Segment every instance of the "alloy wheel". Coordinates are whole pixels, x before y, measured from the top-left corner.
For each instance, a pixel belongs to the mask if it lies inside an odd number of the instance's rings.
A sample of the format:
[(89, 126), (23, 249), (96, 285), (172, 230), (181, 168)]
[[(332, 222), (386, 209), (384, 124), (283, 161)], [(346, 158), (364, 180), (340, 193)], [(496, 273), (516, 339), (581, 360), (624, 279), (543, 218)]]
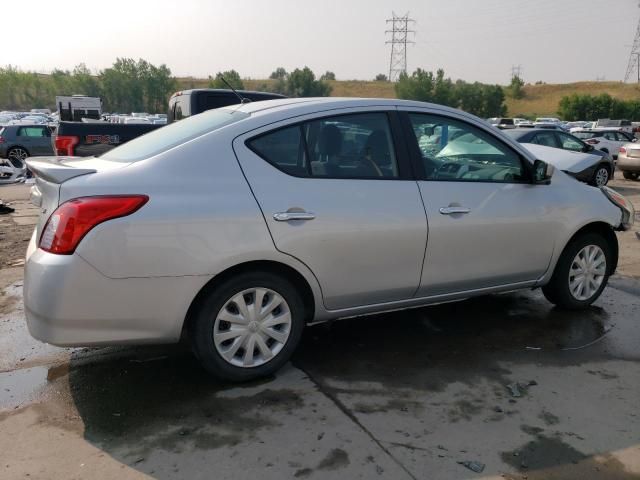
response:
[(580, 250), (574, 258), (569, 271), (569, 290), (571, 294), (576, 300), (583, 301), (590, 299), (599, 289), (603, 282), (606, 274), (606, 258), (602, 249), (596, 245), (587, 245)]
[(14, 160), (18, 160), (22, 162), (28, 157), (28, 155), (27, 151), (23, 149), (18, 147), (19, 148), (14, 148), (9, 151), (8, 154), (8, 158)]
[(608, 182), (609, 178), (609, 174), (608, 169), (604, 167), (600, 167), (597, 171), (595, 177), (595, 183), (597, 187), (605, 186)]
[(291, 311), (285, 299), (279, 294), (271, 289), (258, 287), (241, 291), (226, 301), (215, 319), (213, 330), (213, 338), (216, 350), (222, 358), (232, 365), (245, 368), (257, 367), (266, 363), (278, 355), (286, 343), (291, 332)]

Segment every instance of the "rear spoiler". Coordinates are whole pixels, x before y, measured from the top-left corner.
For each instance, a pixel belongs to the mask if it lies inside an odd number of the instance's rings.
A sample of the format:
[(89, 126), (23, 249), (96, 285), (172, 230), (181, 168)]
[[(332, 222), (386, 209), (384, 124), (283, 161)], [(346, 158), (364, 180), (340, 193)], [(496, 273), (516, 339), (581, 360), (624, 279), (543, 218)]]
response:
[(74, 159), (78, 160), (81, 158), (73, 157), (37, 157), (35, 158), (30, 158), (26, 160), (27, 167), (38, 177), (49, 182), (60, 184), (72, 178), (92, 173), (96, 173), (97, 169), (70, 166), (64, 163)]

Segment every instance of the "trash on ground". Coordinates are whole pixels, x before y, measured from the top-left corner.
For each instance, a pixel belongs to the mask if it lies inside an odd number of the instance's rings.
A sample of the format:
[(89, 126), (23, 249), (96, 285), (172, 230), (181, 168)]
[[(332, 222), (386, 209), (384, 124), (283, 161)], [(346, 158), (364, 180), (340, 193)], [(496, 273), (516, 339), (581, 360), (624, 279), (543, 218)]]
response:
[(571, 351), (583, 349), (593, 345), (599, 342), (600, 341), (613, 329), (614, 325), (613, 324), (605, 327), (603, 332), (601, 336), (590, 342), (580, 346), (572, 347), (567, 347), (560, 349), (563, 351)]
[(520, 391), (520, 385), (517, 383), (512, 383), (506, 386), (509, 389), (510, 393), (513, 397), (521, 397), (522, 395)]
[(477, 473), (479, 473), (483, 472), (485, 468), (485, 464), (475, 461), (458, 461), (457, 463), (462, 465), (471, 470)]

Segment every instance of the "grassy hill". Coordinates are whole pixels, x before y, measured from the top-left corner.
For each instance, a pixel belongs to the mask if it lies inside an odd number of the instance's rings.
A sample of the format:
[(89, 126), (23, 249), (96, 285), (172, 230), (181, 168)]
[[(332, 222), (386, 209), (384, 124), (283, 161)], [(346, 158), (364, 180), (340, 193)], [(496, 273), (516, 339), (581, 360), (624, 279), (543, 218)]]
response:
[[(508, 110), (508, 115), (529, 117), (544, 116), (556, 116), (559, 102), (562, 97), (575, 93), (596, 95), (605, 93), (622, 100), (640, 99), (640, 84), (627, 84), (620, 82), (576, 82), (578, 83), (527, 85), (523, 88), (525, 95), (523, 99), (514, 99), (507, 97), (506, 102)], [(387, 82), (363, 81), (350, 80), (346, 81), (328, 81), (332, 88), (331, 96), (358, 97), (395, 98), (394, 84)], [(204, 79), (182, 78), (179, 81), (181, 88), (202, 88), (207, 86), (208, 80)], [(242, 81), (247, 89), (261, 89), (272, 84), (273, 80), (264, 80), (246, 79)]]

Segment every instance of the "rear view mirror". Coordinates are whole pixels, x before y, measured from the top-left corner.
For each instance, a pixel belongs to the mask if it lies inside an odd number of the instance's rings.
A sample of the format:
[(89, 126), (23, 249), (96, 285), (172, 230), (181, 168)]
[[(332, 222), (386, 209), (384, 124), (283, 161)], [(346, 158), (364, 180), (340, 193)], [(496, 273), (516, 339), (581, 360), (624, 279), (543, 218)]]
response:
[(549, 184), (555, 168), (551, 165), (541, 160), (535, 160), (533, 167), (533, 183), (538, 184)]

